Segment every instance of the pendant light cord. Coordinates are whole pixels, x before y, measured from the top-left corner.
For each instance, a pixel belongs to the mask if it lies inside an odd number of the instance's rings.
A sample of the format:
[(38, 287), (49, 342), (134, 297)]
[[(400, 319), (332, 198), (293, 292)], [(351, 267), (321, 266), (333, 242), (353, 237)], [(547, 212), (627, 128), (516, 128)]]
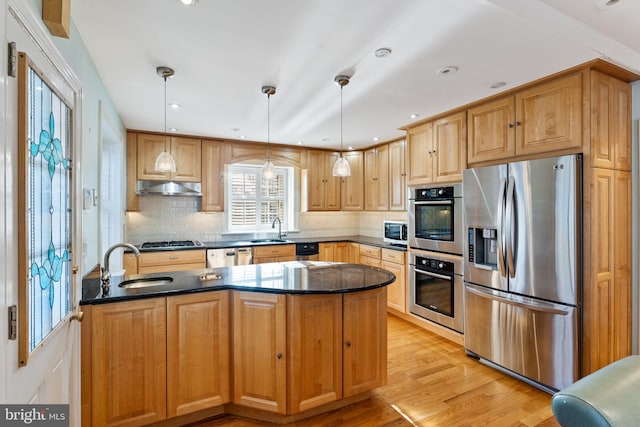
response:
[(166, 153), (167, 151), (167, 101), (166, 103), (167, 97), (167, 77), (165, 74), (164, 79), (164, 147)]
[(341, 84), (340, 89), (340, 96), (341, 100), (340, 103), (341, 107), (340, 112), (340, 139), (341, 143), (340, 152), (340, 158), (342, 158), (343, 154), (343, 102), (343, 87)]
[(268, 130), (267, 149), (267, 160), (269, 163), (270, 159), (270, 152), (269, 148), (270, 140), (270, 98), (271, 94), (269, 93), (267, 94), (268, 104)]

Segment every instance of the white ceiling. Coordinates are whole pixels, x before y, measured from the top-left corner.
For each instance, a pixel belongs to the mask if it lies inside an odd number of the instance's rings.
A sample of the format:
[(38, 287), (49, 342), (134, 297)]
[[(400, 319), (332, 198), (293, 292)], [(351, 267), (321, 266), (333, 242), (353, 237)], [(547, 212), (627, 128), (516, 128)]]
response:
[[(176, 75), (167, 82), (167, 101), (181, 104), (180, 110), (167, 110), (167, 128), (176, 127), (180, 134), (267, 141), (267, 97), (260, 92), (263, 85), (277, 86), (277, 93), (271, 97), (271, 142), (330, 148), (340, 147), (340, 90), (333, 80), (338, 73), (352, 75), (351, 83), (343, 88), (344, 116), (344, 146), (359, 148), (374, 145), (374, 136), (385, 142), (402, 136), (401, 126), (596, 58), (604, 58), (640, 74), (640, 0), (620, 0), (616, 6), (605, 8), (603, 0), (202, 0), (194, 7), (183, 6), (178, 0), (73, 0), (72, 17), (127, 129), (164, 131), (164, 83), (154, 70), (160, 65), (174, 67)], [(384, 46), (393, 50), (388, 58), (377, 58), (373, 51)], [(456, 74), (438, 75), (437, 69), (449, 66), (459, 67)], [(490, 89), (491, 83), (507, 82), (502, 89)]]

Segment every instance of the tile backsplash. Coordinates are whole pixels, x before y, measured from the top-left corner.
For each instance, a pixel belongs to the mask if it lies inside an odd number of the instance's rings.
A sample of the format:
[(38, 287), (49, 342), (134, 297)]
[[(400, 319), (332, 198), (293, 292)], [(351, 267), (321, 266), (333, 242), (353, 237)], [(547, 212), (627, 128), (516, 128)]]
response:
[[(139, 212), (127, 212), (126, 217), (125, 237), (128, 242), (139, 244), (147, 241), (168, 240), (189, 240), (212, 241), (234, 238), (224, 231), (224, 213), (203, 213), (199, 211), (200, 199), (193, 197), (144, 196), (140, 198)], [(298, 230), (288, 232), (290, 237), (323, 237), (357, 235), (364, 235), (382, 238), (382, 224), (385, 219), (400, 220), (407, 220), (407, 212), (363, 212), (297, 212)]]

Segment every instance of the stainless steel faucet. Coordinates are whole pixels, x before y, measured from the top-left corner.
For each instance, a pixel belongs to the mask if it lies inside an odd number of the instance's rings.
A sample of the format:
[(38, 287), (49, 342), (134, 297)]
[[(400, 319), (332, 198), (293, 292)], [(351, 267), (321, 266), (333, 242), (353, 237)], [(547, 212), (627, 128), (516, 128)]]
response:
[(278, 218), (280, 217), (275, 217), (275, 218), (272, 223), (272, 228), (275, 228), (276, 220), (278, 223), (278, 239), (282, 239), (281, 222), (282, 221)]
[(110, 289), (110, 282), (111, 274), (109, 270), (109, 259), (112, 252), (117, 248), (121, 247), (131, 249), (136, 257), (140, 257), (140, 251), (136, 247), (131, 244), (127, 243), (117, 243), (107, 249), (104, 256), (103, 265), (101, 269), (101, 278), (103, 294), (108, 294)]

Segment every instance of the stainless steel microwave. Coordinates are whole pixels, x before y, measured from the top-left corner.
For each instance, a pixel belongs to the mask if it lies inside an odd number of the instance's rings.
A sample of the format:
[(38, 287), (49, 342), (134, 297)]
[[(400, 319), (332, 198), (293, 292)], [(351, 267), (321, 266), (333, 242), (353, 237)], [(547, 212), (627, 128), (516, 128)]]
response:
[(408, 228), (406, 222), (398, 221), (384, 220), (384, 242), (401, 245), (406, 245), (408, 236)]

